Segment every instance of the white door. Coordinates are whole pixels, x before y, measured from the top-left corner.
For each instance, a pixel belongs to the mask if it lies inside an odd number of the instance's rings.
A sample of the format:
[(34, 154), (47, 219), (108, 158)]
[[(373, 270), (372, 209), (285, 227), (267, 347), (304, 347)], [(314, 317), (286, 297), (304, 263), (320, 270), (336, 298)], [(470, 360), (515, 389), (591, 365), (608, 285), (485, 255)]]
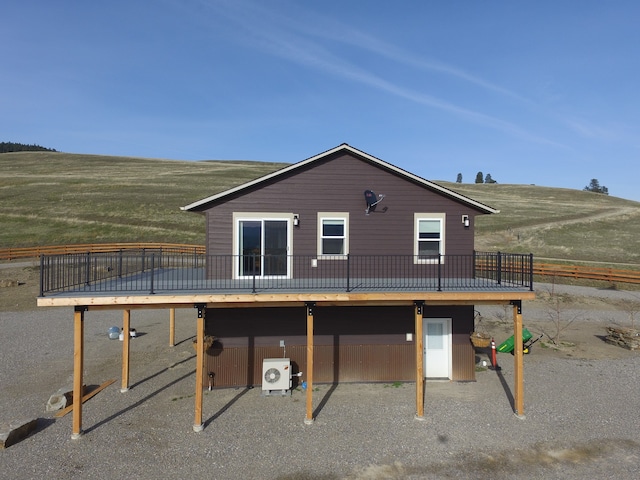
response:
[(424, 374), (426, 378), (451, 378), (451, 366), (452, 362), (451, 355), (451, 319), (443, 318), (431, 318), (429, 319), (423, 319), (424, 345)]

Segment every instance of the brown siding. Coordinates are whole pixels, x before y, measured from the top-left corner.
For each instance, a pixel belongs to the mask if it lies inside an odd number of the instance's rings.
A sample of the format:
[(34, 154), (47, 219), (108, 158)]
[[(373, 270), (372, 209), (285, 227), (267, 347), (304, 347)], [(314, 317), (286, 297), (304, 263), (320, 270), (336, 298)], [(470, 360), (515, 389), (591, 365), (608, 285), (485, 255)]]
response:
[[(224, 202), (210, 207), (207, 211), (207, 245), (209, 254), (232, 254), (232, 212), (284, 212), (295, 213), (300, 216), (300, 226), (294, 229), (293, 255), (312, 255), (316, 253), (317, 237), (317, 212), (349, 212), (350, 252), (354, 254), (413, 254), (413, 224), (415, 212), (442, 213), (447, 214), (446, 229), (446, 254), (470, 254), (473, 250), (473, 228), (464, 229), (460, 215), (470, 215), (471, 221), (478, 212), (467, 206), (351, 155), (340, 153), (286, 176), (239, 195), (226, 198)], [(374, 213), (365, 216), (365, 204), (363, 192), (369, 188), (377, 194), (385, 194), (385, 198)], [(387, 212), (382, 212), (382, 207), (387, 207)]]
[(475, 351), (469, 340), (469, 333), (464, 334), (453, 335), (452, 346), (452, 380), (457, 381), (475, 381)]
[[(413, 307), (321, 307), (314, 310), (314, 382), (322, 383), (372, 381), (415, 381), (415, 343), (406, 339), (406, 333), (415, 333)], [(263, 358), (287, 357), (292, 359), (294, 373), (306, 370), (306, 314), (304, 308), (211, 309), (207, 310), (206, 332), (218, 338), (215, 347), (209, 351), (206, 357), (205, 375), (214, 371), (216, 386), (261, 385), (262, 363)], [(473, 328), (473, 306), (456, 307), (425, 307), (424, 317), (452, 317), (453, 341), (452, 351), (453, 369), (452, 380), (470, 381), (475, 379), (475, 359), (469, 336)], [(285, 349), (279, 347), (280, 340), (285, 340)]]
[[(319, 383), (404, 381), (415, 381), (414, 347), (412, 343), (405, 345), (350, 345), (337, 346), (328, 345), (314, 347), (314, 382)], [(206, 357), (205, 372), (214, 372), (214, 385), (218, 387), (239, 386), (260, 386), (262, 381), (262, 359), (282, 357), (283, 349), (271, 347), (255, 347), (251, 356), (248, 348), (239, 347), (217, 351), (213, 348)], [(306, 346), (301, 346), (287, 347), (287, 357), (292, 359), (292, 373), (303, 372), (302, 381), (306, 370)], [(294, 388), (299, 380), (294, 376)]]

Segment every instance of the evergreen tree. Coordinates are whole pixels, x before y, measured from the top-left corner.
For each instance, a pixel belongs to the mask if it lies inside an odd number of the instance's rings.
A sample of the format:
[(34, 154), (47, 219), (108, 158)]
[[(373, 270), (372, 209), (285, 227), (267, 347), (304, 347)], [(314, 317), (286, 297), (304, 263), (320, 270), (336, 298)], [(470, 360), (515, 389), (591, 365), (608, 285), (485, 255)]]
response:
[(484, 183), (490, 184), (497, 183), (495, 180), (493, 180), (490, 173), (487, 173), (485, 178)]
[(462, 183), (462, 175), (463, 174), (459, 173), (457, 175), (456, 183)]
[(583, 189), (584, 191), (588, 191), (608, 195), (608, 188), (605, 186), (601, 186), (598, 180), (598, 179), (593, 178), (595, 179), (591, 179), (590, 184)]
[(475, 183), (478, 184), (480, 184), (484, 182), (483, 178), (484, 178), (483, 174), (480, 170), (476, 175)]
[(5, 153), (25, 151), (47, 151), (56, 152), (55, 149), (46, 148), (38, 145), (28, 145), (19, 143), (9, 142), (0, 142), (0, 153)]

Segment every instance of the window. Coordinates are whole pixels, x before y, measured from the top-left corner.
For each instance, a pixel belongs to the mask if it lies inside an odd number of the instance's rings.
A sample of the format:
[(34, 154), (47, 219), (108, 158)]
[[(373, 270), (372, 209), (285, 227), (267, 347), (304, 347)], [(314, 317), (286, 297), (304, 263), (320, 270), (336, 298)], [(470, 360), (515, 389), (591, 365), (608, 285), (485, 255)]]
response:
[(318, 256), (337, 256), (339, 257), (348, 255), (348, 213), (318, 213)]
[(290, 263), (289, 255), (290, 237), (291, 231), (289, 218), (275, 218), (270, 216), (266, 218), (260, 218), (256, 216), (239, 215), (234, 215), (235, 219), (234, 238), (234, 248), (237, 261), (236, 273), (237, 277), (254, 276), (289, 276)]
[(415, 214), (415, 235), (414, 254), (416, 263), (438, 263), (438, 255), (444, 255), (444, 234), (445, 214)]

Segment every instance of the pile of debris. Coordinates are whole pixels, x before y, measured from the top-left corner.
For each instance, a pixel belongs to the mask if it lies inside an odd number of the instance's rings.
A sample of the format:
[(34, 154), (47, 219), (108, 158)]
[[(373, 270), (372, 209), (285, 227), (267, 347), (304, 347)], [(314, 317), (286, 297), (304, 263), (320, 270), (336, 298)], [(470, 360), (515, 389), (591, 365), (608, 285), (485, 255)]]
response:
[[(206, 351), (210, 349), (214, 344), (215, 343), (216, 337), (211, 335), (206, 335), (204, 338), (204, 350)], [(197, 339), (193, 339), (193, 347), (197, 352)]]
[(640, 330), (631, 328), (611, 327), (607, 327), (608, 334), (605, 339), (608, 343), (622, 347), (631, 350), (636, 350), (640, 349)]

